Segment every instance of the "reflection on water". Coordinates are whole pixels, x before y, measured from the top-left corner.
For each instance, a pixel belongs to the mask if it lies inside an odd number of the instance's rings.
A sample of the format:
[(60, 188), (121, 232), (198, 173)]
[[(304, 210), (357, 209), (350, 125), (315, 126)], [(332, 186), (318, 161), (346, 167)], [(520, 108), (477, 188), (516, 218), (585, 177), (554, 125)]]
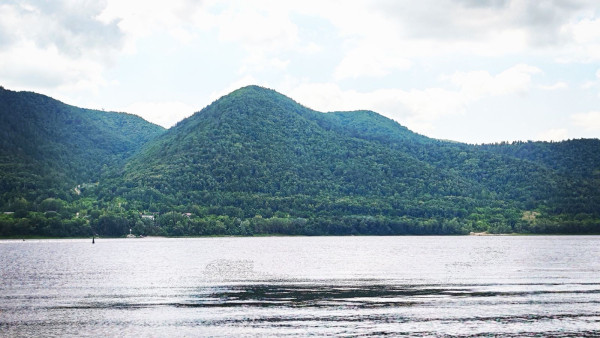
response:
[[(394, 237), (370, 238), (275, 238), (168, 240), (128, 241), (111, 240), (91, 248), (81, 241), (43, 241), (27, 244), (6, 241), (0, 243), (0, 276), (5, 283), (0, 286), (0, 336), (100, 335), (113, 336), (162, 336), (319, 335), (506, 336), (600, 336), (600, 254), (597, 237), (468, 238)], [(495, 258), (493, 269), (488, 263)]]

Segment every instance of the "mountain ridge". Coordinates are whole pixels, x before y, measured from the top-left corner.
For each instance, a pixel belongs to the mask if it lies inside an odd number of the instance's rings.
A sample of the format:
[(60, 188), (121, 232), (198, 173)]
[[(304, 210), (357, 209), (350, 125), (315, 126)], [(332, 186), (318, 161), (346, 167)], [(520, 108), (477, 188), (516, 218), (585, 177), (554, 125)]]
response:
[[(555, 143), (537, 142), (478, 146), (432, 139), (413, 132), (396, 122), (371, 111), (334, 112), (324, 113), (313, 110), (276, 91), (258, 86), (246, 86), (224, 96), (167, 130), (161, 130), (139, 143), (132, 152), (119, 152), (121, 157), (99, 176), (99, 183), (68, 199), (55, 194), (63, 208), (61, 216), (38, 214), (49, 207), (28, 197), (20, 218), (0, 219), (0, 234), (21, 233), (55, 234), (50, 226), (32, 225), (33, 219), (43, 224), (73, 224), (66, 232), (88, 231), (111, 236), (123, 235), (130, 229), (139, 234), (178, 235), (238, 235), (271, 234), (338, 235), (361, 234), (463, 234), (471, 231), (545, 233), (567, 232), (580, 233), (600, 232), (600, 159), (600, 139), (578, 140)], [(29, 227), (14, 227), (20, 222), (29, 222)], [(2, 230), (2, 222), (11, 225)]]

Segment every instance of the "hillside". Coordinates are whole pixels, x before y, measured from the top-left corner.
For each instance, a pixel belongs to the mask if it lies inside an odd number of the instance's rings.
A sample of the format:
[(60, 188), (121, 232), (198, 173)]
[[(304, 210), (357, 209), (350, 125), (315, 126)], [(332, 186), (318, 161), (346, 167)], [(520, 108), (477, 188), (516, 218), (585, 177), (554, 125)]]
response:
[[(315, 234), (465, 233), (471, 231), (556, 231), (562, 222), (581, 214), (586, 221), (597, 219), (598, 185), (579, 176), (567, 175), (541, 160), (509, 155), (483, 147), (434, 140), (414, 133), (393, 121), (369, 111), (322, 113), (313, 111), (274, 91), (250, 85), (220, 99), (176, 126), (151, 143), (128, 163), (124, 171), (101, 187), (98, 197), (108, 202), (117, 194), (125, 207), (163, 214), (170, 212), (193, 213), (198, 221), (221, 217), (223, 228), (209, 231), (191, 220), (165, 221), (168, 232), (184, 234), (272, 232)], [(582, 164), (598, 165), (587, 158), (581, 158)], [(571, 196), (572, 189), (585, 195)], [(539, 215), (536, 219), (529, 219), (523, 215)], [(244, 219), (249, 229), (241, 228)]]
[(0, 87), (0, 189), (0, 210), (10, 210), (12, 203), (23, 198), (28, 203), (33, 203), (32, 208), (48, 198), (60, 198), (69, 202), (77, 194), (74, 188), (81, 184), (97, 183), (102, 175), (111, 169), (120, 166), (145, 143), (163, 132), (163, 128), (150, 123), (134, 115), (83, 109), (68, 105), (43, 95), (30, 92), (14, 92)]
[[(70, 201), (63, 201), (63, 214), (40, 215), (39, 210), (53, 210), (48, 206), (38, 206), (37, 215), (31, 208), (26, 218), (5, 218), (4, 222), (12, 227), (3, 234), (26, 233), (56, 234), (58, 224), (70, 224), (62, 233), (91, 231), (104, 235), (118, 236), (127, 233), (170, 235), (337, 234), (463, 234), (472, 231), (536, 233), (581, 233), (600, 232), (599, 140), (576, 140), (549, 144), (538, 142), (476, 146), (436, 140), (414, 133), (396, 122), (370, 111), (321, 113), (307, 108), (276, 91), (250, 85), (225, 96), (163, 133), (159, 131), (133, 143), (137, 146), (125, 152), (114, 152), (115, 162), (93, 164), (106, 167), (98, 185), (91, 186)], [(81, 156), (61, 159), (67, 164), (76, 163)], [(56, 161), (56, 155), (40, 157), (40, 161)]]

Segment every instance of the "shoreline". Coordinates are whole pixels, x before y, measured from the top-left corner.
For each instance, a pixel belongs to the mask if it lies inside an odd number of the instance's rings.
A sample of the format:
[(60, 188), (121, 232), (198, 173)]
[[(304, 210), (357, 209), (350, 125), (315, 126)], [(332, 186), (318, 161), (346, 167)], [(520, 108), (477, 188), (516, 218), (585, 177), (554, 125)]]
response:
[[(166, 239), (191, 238), (250, 238), (273, 237), (433, 237), (437, 236), (442, 237), (485, 237), (492, 236), (496, 237), (501, 236), (574, 236), (600, 236), (600, 233), (550, 233), (546, 234), (528, 233), (504, 233), (498, 234), (483, 232), (471, 232), (468, 234), (453, 234), (449, 235), (435, 234), (419, 235), (413, 234), (391, 235), (320, 235), (316, 236), (304, 235), (267, 234), (246, 236), (238, 235), (218, 235), (196, 236), (154, 236), (132, 237), (129, 238), (124, 236), (120, 237), (101, 237), (95, 236), (95, 240), (110, 239), (126, 239), (133, 240), (135, 239), (142, 240), (147, 238), (152, 239), (162, 238)], [(93, 237), (45, 237), (41, 236), (3, 237), (0, 236), (0, 241), (17, 241), (40, 240), (46, 240), (87, 239), (91, 240)]]

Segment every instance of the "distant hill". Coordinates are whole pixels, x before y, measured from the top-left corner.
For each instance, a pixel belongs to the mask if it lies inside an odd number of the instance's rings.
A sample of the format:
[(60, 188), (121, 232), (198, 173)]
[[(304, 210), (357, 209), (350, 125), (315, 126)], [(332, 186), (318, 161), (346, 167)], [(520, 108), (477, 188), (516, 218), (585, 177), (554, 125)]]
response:
[(30, 92), (15, 92), (0, 87), (0, 204), (5, 210), (15, 198), (24, 197), (30, 202), (38, 203), (49, 197), (59, 197), (65, 200), (71, 200), (76, 193), (74, 189), (78, 184), (98, 182), (102, 174), (121, 165), (145, 143), (162, 133), (164, 129), (148, 122), (134, 115), (77, 108), (63, 103), (46, 96)]
[[(136, 137), (126, 132), (119, 132), (126, 139), (116, 143), (108, 142), (115, 136), (97, 131), (93, 142), (64, 125), (74, 124), (67, 118), (43, 122), (62, 129), (60, 140), (73, 138), (80, 140), (69, 144), (94, 144), (99, 147), (76, 153), (61, 151), (50, 153), (38, 143), (30, 145), (26, 153), (37, 153), (37, 168), (52, 168), (46, 176), (57, 181), (70, 174), (79, 182), (99, 182), (67, 200), (60, 196), (61, 213), (52, 214), (56, 200), (36, 200), (18, 217), (14, 215), (0, 218), (0, 234), (60, 234), (93, 232), (117, 237), (126, 233), (172, 235), (242, 235), (265, 234), (343, 235), (358, 234), (464, 234), (473, 231), (535, 233), (600, 233), (600, 139), (576, 140), (555, 143), (531, 142), (477, 146), (437, 140), (412, 132), (398, 123), (371, 111), (321, 113), (310, 109), (275, 91), (257, 86), (248, 86), (232, 92), (166, 131), (143, 122)], [(126, 115), (82, 110), (39, 96), (69, 110), (97, 114), (101, 121)], [(92, 119), (80, 122), (80, 127), (101, 123)], [(131, 145), (125, 150), (116, 146), (123, 143)], [(114, 160), (94, 161), (97, 157)], [(25, 163), (6, 161), (7, 165)], [(91, 152), (102, 155), (86, 156)]]

